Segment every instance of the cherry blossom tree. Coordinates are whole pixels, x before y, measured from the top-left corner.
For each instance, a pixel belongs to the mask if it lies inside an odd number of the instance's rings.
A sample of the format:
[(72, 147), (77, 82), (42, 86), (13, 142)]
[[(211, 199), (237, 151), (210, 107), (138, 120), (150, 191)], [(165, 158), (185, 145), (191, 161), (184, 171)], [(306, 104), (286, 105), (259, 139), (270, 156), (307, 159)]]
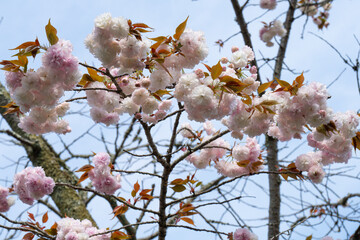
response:
[[(105, 13), (96, 18), (93, 29), (85, 40), (85, 46), (100, 63), (90, 64), (74, 56), (71, 41), (63, 39), (49, 19), (44, 32), (49, 42), (29, 41), (13, 46), (14, 58), (0, 62), (5, 73), (6, 88), (0, 84), (0, 111), (7, 125), (0, 130), (26, 152), (26, 162), (19, 160), (14, 180), (0, 187), (0, 215), (6, 223), (0, 226), (8, 232), (7, 238), (72, 240), (79, 239), (165, 239), (173, 228), (223, 239), (258, 239), (255, 225), (244, 218), (238, 206), (259, 208), (258, 204), (252, 204), (252, 196), (261, 199), (262, 191), (267, 197), (269, 205), (265, 220), (258, 219), (259, 223), (268, 227), (268, 239), (292, 239), (302, 227), (324, 223), (328, 227), (321, 239), (332, 239), (332, 233), (336, 227), (344, 227), (344, 236), (358, 239), (360, 228), (348, 232), (348, 222), (359, 222), (358, 192), (340, 196), (332, 190), (331, 179), (345, 173), (346, 167), (336, 171), (335, 165), (348, 163), (354, 150), (360, 149), (359, 115), (354, 111), (336, 112), (327, 104), (331, 94), (323, 83), (307, 81), (305, 72), (294, 73), (291, 79), (282, 80), (281, 73), (286, 66), (285, 59), (293, 23), (299, 19), (310, 19), (320, 30), (328, 28), (332, 0), (300, 0), (278, 1), (274, 0), (244, 1), (231, 0), (244, 45), (227, 48), (227, 40), (216, 42), (224, 49), (222, 58), (212, 63), (206, 61), (209, 50), (204, 33), (188, 28), (189, 17), (165, 35), (156, 35), (156, 30), (144, 23), (135, 23), (131, 20)], [(251, 36), (244, 13), (254, 7), (266, 14), (273, 14), (274, 18)], [(301, 153), (291, 159), (279, 158), (280, 145), (296, 139), (305, 139), (312, 151)], [(278, 49), (275, 58), (259, 58), (253, 40), (257, 36), (266, 47)], [(48, 210), (31, 208), (19, 214), (17, 219), (8, 216), (20, 201), (30, 206), (41, 205)], [(280, 193), (281, 182), (296, 189), (296, 193)], [(273, 68), (272, 76), (264, 77), (261, 71), (265, 63)], [(315, 204), (301, 195), (304, 190), (322, 203)], [(284, 213), (280, 204), (288, 199), (293, 205)], [(312, 230), (302, 234), (305, 239), (312, 239)], [(33, 67), (31, 59), (39, 60), (40, 67)], [(275, 13), (279, 7), (286, 8), (285, 14)], [(333, 202), (329, 195), (338, 196), (340, 200)], [(56, 136), (60, 144), (51, 144)], [(349, 205), (351, 213), (341, 209)], [(254, 185), (258, 190), (248, 195)], [(97, 210), (106, 203), (107, 210)], [(268, 176), (268, 188), (263, 182)], [(351, 65), (357, 75), (358, 69)], [(255, 21), (261, 21), (262, 14)]]

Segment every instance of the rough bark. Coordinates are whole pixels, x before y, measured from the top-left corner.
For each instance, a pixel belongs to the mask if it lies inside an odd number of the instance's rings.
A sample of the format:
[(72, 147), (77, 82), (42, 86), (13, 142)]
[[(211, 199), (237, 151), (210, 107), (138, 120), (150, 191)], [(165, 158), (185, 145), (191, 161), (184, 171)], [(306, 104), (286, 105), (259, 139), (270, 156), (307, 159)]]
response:
[[(281, 201), (280, 190), (281, 180), (279, 175), (275, 174), (269, 174), (269, 189), (270, 199), (269, 206), (268, 239), (278, 240), (280, 231), (280, 213)], [(272, 77), (280, 79), (282, 68), (284, 62), (285, 54), (290, 34), (291, 27), (294, 20), (294, 15), (296, 7), (297, 0), (290, 0), (289, 3), (289, 8), (287, 12), (286, 19), (284, 23), (284, 27), (287, 31), (287, 33), (281, 40), (275, 64), (274, 73)], [(269, 171), (277, 171), (277, 166), (279, 166), (278, 157), (278, 140), (267, 135), (266, 139), (267, 155), (267, 159)]]
[[(0, 113), (14, 132), (20, 137), (31, 144), (21, 142), (30, 160), (34, 166), (41, 166), (44, 170), (47, 176), (52, 177), (56, 183), (57, 182), (76, 184), (77, 182), (77, 177), (70, 171), (66, 167), (62, 160), (43, 137), (26, 133), (18, 127), (19, 120), (16, 114), (10, 114), (4, 115), (5, 109), (0, 107)], [(89, 219), (96, 227), (96, 223), (86, 208), (85, 204), (78, 193), (73, 189), (63, 186), (56, 186), (51, 196), (62, 216), (68, 216), (77, 219)], [(9, 94), (0, 82), (0, 106), (8, 104), (11, 100)]]

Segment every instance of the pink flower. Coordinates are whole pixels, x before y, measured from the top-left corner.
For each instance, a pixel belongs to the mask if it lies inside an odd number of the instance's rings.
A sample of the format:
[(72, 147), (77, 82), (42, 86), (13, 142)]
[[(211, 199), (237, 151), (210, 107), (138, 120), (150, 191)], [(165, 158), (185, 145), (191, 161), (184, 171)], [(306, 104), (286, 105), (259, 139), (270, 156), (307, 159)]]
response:
[(4, 187), (0, 186), (0, 212), (7, 212), (9, 209), (14, 203), (14, 199), (12, 197), (8, 198), (7, 198), (9, 193), (9, 189)]
[(91, 180), (93, 185), (97, 191), (105, 193), (110, 195), (115, 193), (117, 189), (121, 188), (120, 181), (121, 183), (121, 177), (119, 174), (115, 176), (112, 175), (110, 165), (110, 156), (106, 153), (99, 153), (95, 155), (93, 159), (94, 167), (89, 173), (89, 177)]
[(254, 235), (256, 234), (250, 232), (248, 229), (242, 228), (238, 228), (234, 233), (235, 234), (233, 236), (234, 240), (256, 240), (258, 239), (257, 235)]
[(55, 185), (55, 183), (52, 178), (45, 176), (44, 170), (40, 167), (28, 167), (18, 173), (14, 177), (14, 184), (13, 182), (15, 192), (19, 195), (20, 200), (27, 204), (32, 205), (33, 201), (39, 199), (45, 195), (51, 194)]

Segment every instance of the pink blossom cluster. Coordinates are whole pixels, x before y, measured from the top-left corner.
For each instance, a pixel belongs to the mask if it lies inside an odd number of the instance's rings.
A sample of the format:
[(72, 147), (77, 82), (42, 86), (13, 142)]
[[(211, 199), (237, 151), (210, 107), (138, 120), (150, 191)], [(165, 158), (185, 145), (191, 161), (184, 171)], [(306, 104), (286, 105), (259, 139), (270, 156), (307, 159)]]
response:
[(261, 29), (260, 30), (260, 39), (267, 44), (265, 45), (269, 47), (270, 47), (274, 45), (274, 44), (271, 40), (276, 36), (283, 37), (285, 36), (287, 31), (286, 30), (283, 25), (283, 24), (280, 20), (276, 20), (268, 25), (267, 24)]
[[(71, 90), (79, 80), (78, 62), (77, 58), (72, 55), (72, 46), (70, 42), (61, 39), (55, 44), (49, 47), (42, 57), (42, 66), (36, 71), (30, 70), (26, 73), (18, 72), (6, 72), (6, 80), (11, 96), (24, 114), (30, 111), (30, 114), (23, 119), (20, 125), (25, 131), (30, 133), (39, 134), (50, 132), (66, 133), (70, 131), (67, 122), (60, 120), (56, 120), (60, 115), (55, 116), (57, 111), (55, 109), (59, 100), (64, 94), (64, 90)], [(46, 120), (42, 118), (39, 123), (36, 117), (39, 114), (50, 117)]]
[[(100, 122), (106, 124), (107, 126), (111, 124), (116, 124), (119, 120), (119, 116), (118, 112), (120, 107), (120, 96), (115, 92), (110, 92), (102, 82), (92, 82), (86, 86), (89, 88), (95, 88), (98, 90), (90, 90), (86, 91), (86, 95), (89, 106), (91, 107), (90, 111), (90, 115), (95, 122), (100, 123)], [(114, 87), (109, 89), (113, 90), (117, 88)]]
[(233, 239), (236, 240), (258, 240), (258, 236), (255, 234), (249, 231), (248, 229), (244, 228), (239, 228), (234, 232), (233, 237)]
[(335, 113), (332, 119), (336, 125), (336, 130), (327, 132), (320, 132), (316, 129), (307, 136), (309, 145), (319, 150), (318, 151), (300, 155), (296, 160), (295, 164), (299, 170), (308, 172), (308, 177), (315, 183), (320, 183), (325, 175), (322, 166), (331, 164), (336, 162), (339, 163), (346, 163), (351, 158), (352, 150), (352, 144), (351, 146), (352, 139), (356, 134), (360, 118), (353, 112), (349, 111), (345, 113)]
[[(208, 50), (203, 33), (186, 29), (175, 43), (179, 46), (181, 46), (178, 53), (167, 56), (163, 64), (159, 64), (155, 63), (149, 77), (137, 79), (137, 77), (125, 76), (117, 79), (120, 88), (127, 97), (120, 99), (115, 96), (110, 97), (111, 93), (99, 93), (92, 94), (87, 90), (87, 96), (90, 100), (89, 104), (91, 107), (91, 116), (95, 122), (101, 122), (107, 125), (116, 124), (119, 119), (119, 114), (127, 113), (131, 115), (138, 113), (137, 117), (148, 123), (155, 123), (166, 116), (166, 111), (170, 109), (170, 101), (159, 103), (151, 94), (177, 83), (181, 75), (182, 68), (192, 68), (207, 56)], [(105, 13), (95, 19), (95, 27), (93, 31), (85, 40), (85, 44), (92, 54), (102, 62), (103, 66), (110, 69), (110, 73), (114, 76), (119, 76), (125, 73), (131, 74), (135, 71), (139, 70), (143, 70), (145, 66), (144, 61), (150, 52), (150, 42), (144, 38), (140, 40), (129, 34), (129, 27), (127, 21), (123, 18), (113, 18), (109, 13)], [(168, 44), (163, 43), (155, 51), (165, 50), (172, 53), (172, 47)], [(112, 99), (111, 103), (108, 102), (102, 105), (103, 101), (97, 101), (101, 98), (104, 98), (105, 95), (110, 96), (106, 99)], [(105, 88), (98, 83), (92, 83), (87, 87), (98, 87)], [(120, 106), (115, 106), (111, 104), (116, 102)]]
[(260, 0), (260, 7), (264, 9), (272, 10), (276, 8), (277, 2), (276, 0)]
[[(249, 62), (254, 59), (254, 52), (248, 47), (246, 46), (241, 49), (233, 46), (231, 60), (224, 58), (220, 61), (224, 64), (228, 62), (228, 66), (223, 66), (223, 70), (219, 78), (214, 79), (210, 76), (206, 76), (203, 71), (199, 69), (192, 73), (187, 73), (182, 75), (176, 85), (175, 89), (174, 96), (179, 101), (183, 101), (189, 119), (201, 122), (208, 120), (216, 119), (219, 120), (231, 113), (236, 105), (236, 95), (223, 91), (224, 82), (219, 79), (227, 76), (238, 80), (247, 86), (243, 89), (242, 93), (247, 94), (252, 94), (258, 88), (259, 84), (256, 80), (256, 68), (253, 67), (249, 68)], [(241, 72), (246, 70), (249, 70), (250, 76), (248, 76)]]
[(49, 132), (55, 132), (61, 134), (65, 134), (71, 131), (68, 122), (64, 120), (59, 118), (64, 116), (67, 111), (68, 111), (69, 107), (69, 103), (65, 102), (54, 107), (56, 108), (36, 107), (32, 108), (29, 114), (22, 117), (20, 119), (19, 127), (25, 131), (29, 133), (36, 134), (43, 134)]
[(56, 240), (83, 240), (87, 239), (96, 240), (110, 240), (110, 236), (109, 232), (108, 234), (97, 235), (90, 238), (92, 235), (101, 233), (105, 231), (104, 229), (96, 229), (98, 228), (92, 226), (92, 224), (89, 220), (85, 219), (81, 221), (73, 218), (65, 217), (67, 218), (63, 218), (57, 222), (57, 233)]
[(95, 18), (95, 27), (92, 33), (88, 35), (85, 41), (85, 45), (93, 55), (101, 61), (104, 67), (111, 68), (117, 68), (120, 74), (131, 73), (134, 71), (143, 69), (145, 65), (141, 60), (146, 58), (148, 53), (150, 52), (150, 41), (146, 39), (139, 41), (129, 34), (129, 28), (127, 20), (121, 17), (113, 18), (110, 13), (105, 13)]
[(330, 97), (324, 84), (313, 82), (308, 85), (300, 88), (295, 96), (291, 97), (289, 93), (282, 93), (283, 98), (278, 106), (277, 113), (274, 119), (276, 123), (273, 123), (269, 129), (268, 133), (269, 135), (277, 138), (282, 141), (287, 141), (293, 138), (301, 138), (301, 135), (304, 131), (303, 126), (308, 124), (312, 127), (317, 127), (330, 121), (332, 116), (332, 111), (327, 106), (326, 100)]
[[(235, 161), (230, 161), (221, 160), (215, 163), (215, 167), (218, 171), (221, 174), (228, 177), (236, 177), (244, 175), (249, 174), (251, 170), (251, 164), (257, 161), (259, 161), (259, 157), (261, 153), (260, 146), (257, 142), (255, 138), (247, 138), (245, 146), (240, 145), (236, 145), (232, 150), (232, 155)], [(239, 166), (238, 163), (248, 160), (248, 166), (244, 167)]]
[(203, 32), (198, 31), (194, 31), (190, 29), (186, 29), (182, 34), (177, 42), (181, 44), (181, 54), (176, 54), (169, 57), (165, 58), (164, 66), (179, 69), (185, 68), (190, 69), (194, 68), (199, 62), (205, 59), (208, 54), (208, 48), (206, 44), (206, 40), (204, 36)]
[[(230, 144), (221, 138), (217, 138), (217, 139), (205, 145), (203, 149), (200, 150), (199, 154), (193, 153), (188, 156), (186, 160), (193, 164), (196, 168), (201, 169), (205, 168), (210, 165), (211, 162), (222, 158), (230, 148)], [(192, 138), (196, 136), (192, 129), (191, 125), (188, 123), (182, 123), (180, 131), (181, 135), (188, 138)], [(215, 132), (215, 129), (210, 121), (204, 122), (204, 128), (209, 136), (205, 136), (202, 140), (203, 143), (209, 140)]]
[(329, 132), (326, 134), (319, 132), (315, 130), (311, 133), (307, 137), (309, 145), (320, 150), (322, 154), (323, 164), (326, 165), (336, 162), (339, 163), (346, 163), (351, 156), (352, 152), (352, 138), (356, 135), (357, 129), (359, 122), (359, 116), (354, 112), (349, 111), (344, 113), (336, 113), (333, 119), (336, 126), (337, 131)]
[(21, 201), (27, 204), (32, 205), (34, 201), (39, 199), (46, 195), (51, 194), (55, 185), (54, 180), (50, 177), (46, 177), (45, 173), (42, 167), (28, 167), (23, 170), (15, 175), (13, 184), (14, 186), (14, 190), (18, 195)]
[[(237, 98), (235, 107), (228, 118), (224, 118), (222, 121), (223, 124), (229, 128), (232, 132), (233, 137), (241, 139), (244, 133), (251, 137), (257, 136), (263, 134), (267, 132), (273, 120), (274, 116), (273, 114), (262, 112), (256, 110), (252, 111), (248, 111), (248, 106), (238, 99)], [(253, 101), (253, 106), (259, 105), (266, 101), (277, 99), (277, 94), (265, 94), (261, 97), (255, 97)], [(268, 107), (272, 109), (275, 113), (276, 105)]]
[(115, 176), (112, 175), (110, 166), (111, 166), (110, 158), (109, 154), (105, 153), (97, 153), (93, 158), (94, 167), (88, 174), (91, 180), (93, 185), (96, 189), (98, 191), (107, 194), (112, 195), (117, 189), (121, 188), (120, 181), (121, 183), (121, 178), (120, 174), (119, 174)]
[[(221, 138), (219, 138), (206, 145), (205, 146), (202, 150), (201, 148), (199, 155), (194, 153), (188, 156), (186, 159), (187, 160), (195, 166), (196, 168), (201, 169), (205, 168), (210, 165), (211, 161), (214, 161), (220, 159), (225, 156), (226, 152), (230, 148), (230, 144)], [(210, 137), (211, 136), (206, 136), (203, 140), (203, 141), (207, 141)]]
[(103, 123), (107, 125), (115, 125), (119, 120), (119, 115), (127, 113), (130, 115), (139, 114), (135, 116), (145, 122), (155, 123), (162, 119), (166, 116), (166, 112), (171, 108), (172, 102), (171, 100), (163, 100), (160, 102), (155, 98), (147, 88), (150, 86), (150, 78), (142, 78), (138, 80), (129, 79), (129, 77), (125, 76), (118, 81), (120, 88), (127, 97), (121, 98), (119, 94), (115, 92), (111, 92), (111, 90), (116, 90), (115, 84), (109, 84), (107, 88), (103, 82), (93, 82), (87, 85), (87, 88), (94, 88), (97, 90), (90, 90), (86, 91), (88, 103), (91, 108), (90, 110), (90, 114), (93, 120), (98, 123)]
[(14, 204), (15, 200), (14, 198), (10, 197), (8, 198), (9, 193), (9, 189), (4, 187), (0, 186), (0, 212), (7, 212), (12, 205)]

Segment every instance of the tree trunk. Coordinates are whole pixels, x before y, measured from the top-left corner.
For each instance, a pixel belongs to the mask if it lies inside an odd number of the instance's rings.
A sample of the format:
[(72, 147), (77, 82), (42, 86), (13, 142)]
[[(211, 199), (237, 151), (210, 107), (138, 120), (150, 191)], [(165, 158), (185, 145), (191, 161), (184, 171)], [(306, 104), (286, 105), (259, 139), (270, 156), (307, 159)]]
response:
[[(25, 141), (20, 141), (27, 153), (28, 157), (34, 166), (39, 166), (43, 168), (47, 176), (53, 178), (55, 182), (67, 183), (76, 185), (78, 179), (72, 172), (67, 169), (65, 164), (45, 139), (41, 136), (26, 133), (18, 127), (19, 119), (15, 114), (10, 114), (4, 115), (6, 108), (0, 108), (0, 112), (14, 133), (18, 135), (18, 136)], [(64, 186), (55, 186), (54, 190), (51, 196), (62, 216), (66, 216), (78, 219), (89, 219), (96, 227), (96, 223), (88, 211), (84, 202), (79, 195), (74, 189)], [(3, 106), (11, 102), (9, 94), (3, 85), (0, 82), (0, 106)]]

